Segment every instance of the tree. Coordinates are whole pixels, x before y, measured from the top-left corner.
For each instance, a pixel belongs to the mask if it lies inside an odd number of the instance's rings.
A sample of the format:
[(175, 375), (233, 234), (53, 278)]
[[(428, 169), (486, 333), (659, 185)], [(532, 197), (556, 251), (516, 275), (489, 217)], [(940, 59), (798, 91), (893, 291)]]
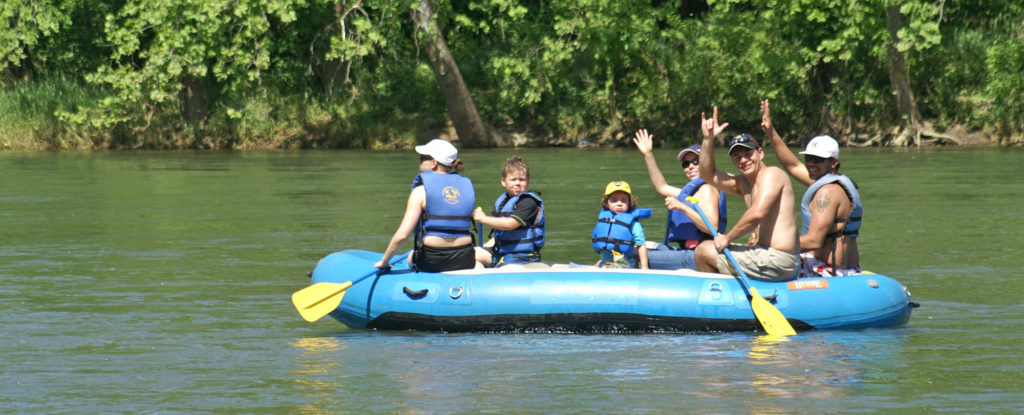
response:
[(0, 68), (6, 75), (7, 81), (14, 79), (30, 80), (36, 70), (35, 65), (42, 65), (38, 56), (34, 56), (34, 50), (45, 42), (46, 38), (57, 34), (62, 28), (71, 25), (70, 11), (75, 4), (59, 0), (37, 0), (33, 1), (3, 0), (0, 4), (0, 19), (6, 26), (0, 33)]
[(69, 121), (89, 123), (101, 128), (132, 122), (138, 130), (147, 128), (154, 113), (166, 111), (166, 106), (181, 103), (178, 112), (190, 121), (199, 122), (207, 117), (209, 96), (240, 93), (260, 83), (263, 72), (270, 66), (271, 25), (294, 22), (293, 0), (249, 0), (198, 2), (183, 0), (143, 0), (125, 3), (116, 13), (107, 16), (105, 35), (113, 50), (109, 63), (86, 77), (89, 81), (109, 87), (114, 92), (94, 106), (64, 115)]
[(485, 126), (478, 113), (475, 105), (456, 63), (438, 26), (430, 0), (421, 0), (412, 12), (412, 17), (415, 24), (417, 38), (427, 56), (448, 107), (449, 116), (463, 145), (469, 147), (493, 146), (495, 141), (490, 129)]

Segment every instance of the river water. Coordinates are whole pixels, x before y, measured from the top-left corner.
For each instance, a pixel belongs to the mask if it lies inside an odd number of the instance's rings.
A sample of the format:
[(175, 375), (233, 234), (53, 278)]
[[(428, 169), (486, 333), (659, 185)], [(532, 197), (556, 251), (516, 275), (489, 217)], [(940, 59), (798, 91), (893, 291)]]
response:
[[(901, 280), (920, 304), (906, 327), (859, 331), (807, 332), (780, 343), (754, 333), (589, 335), (555, 334), (446, 334), (349, 330), (329, 318), (306, 324), (292, 307), (289, 295), (309, 284), (306, 274), (324, 254), (350, 247), (382, 251), (398, 223), (418, 161), (415, 152), (318, 151), (243, 152), (0, 153), (0, 357), (0, 413), (712, 413), (1024, 413), (1024, 300), (1019, 252), (1024, 228), (1024, 152), (1020, 149), (843, 149), (843, 172), (857, 180), (867, 208), (860, 243), (864, 268)], [(588, 241), (605, 183), (627, 179), (645, 207), (663, 206), (649, 184), (640, 154), (632, 149), (590, 150), (562, 149), (466, 150), (461, 155), (485, 207), (501, 192), (498, 167), (512, 153), (523, 155), (532, 165), (532, 189), (542, 191), (548, 210), (547, 262), (596, 261)], [(655, 152), (670, 183), (680, 186), (684, 180), (673, 150)], [(649, 237), (657, 240), (663, 230), (664, 210), (645, 223)], [(730, 218), (739, 218), (743, 202), (730, 196)], [(732, 169), (722, 151), (718, 167)]]

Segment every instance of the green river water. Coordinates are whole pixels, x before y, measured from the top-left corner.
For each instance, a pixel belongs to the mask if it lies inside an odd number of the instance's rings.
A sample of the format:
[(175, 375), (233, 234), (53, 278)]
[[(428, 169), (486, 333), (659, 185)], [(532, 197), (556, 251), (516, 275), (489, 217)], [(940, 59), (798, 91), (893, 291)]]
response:
[[(901, 280), (920, 304), (906, 327), (878, 330), (805, 332), (781, 344), (754, 333), (587, 335), (557, 334), (447, 334), (350, 330), (329, 318), (306, 324), (292, 307), (289, 295), (309, 284), (306, 274), (326, 253), (351, 247), (381, 252), (397, 226), (419, 161), (414, 151), (0, 153), (0, 413), (701, 413), (1024, 413), (1024, 278), (1019, 253), (1024, 237), (1024, 152), (1020, 149), (959, 149), (913, 150), (842, 149), (843, 171), (857, 181), (866, 206), (860, 246), (863, 267)], [(547, 262), (595, 262), (588, 238), (606, 182), (627, 179), (645, 207), (661, 208), (636, 149), (589, 149), (467, 150), (461, 153), (481, 205), (488, 206), (501, 191), (498, 167), (510, 154), (522, 154), (532, 166), (532, 189), (542, 191), (548, 211)], [(671, 148), (655, 152), (669, 183), (681, 186), (685, 180)], [(655, 217), (645, 223), (649, 237), (657, 240), (663, 230), (664, 209), (655, 209)], [(730, 218), (740, 217), (742, 201), (729, 197)], [(718, 167), (732, 169), (721, 151)]]

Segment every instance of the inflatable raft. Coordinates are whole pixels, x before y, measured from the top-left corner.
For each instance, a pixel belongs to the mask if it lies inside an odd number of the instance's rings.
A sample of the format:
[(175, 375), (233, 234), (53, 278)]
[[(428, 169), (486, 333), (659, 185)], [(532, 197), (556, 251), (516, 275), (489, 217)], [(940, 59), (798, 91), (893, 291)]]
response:
[[(354, 283), (341, 293), (341, 302), (329, 315), (350, 328), (447, 332), (700, 332), (757, 331), (761, 328), (742, 287), (733, 276), (685, 270), (669, 271), (625, 269), (614, 270), (571, 264), (546, 264), (511, 265), (499, 268), (432, 273), (417, 272), (409, 268), (404, 259), (398, 259), (390, 271), (377, 274), (372, 267), (382, 254), (358, 250), (346, 250), (324, 257), (312, 272), (312, 283)], [(912, 304), (907, 289), (896, 280), (879, 274), (865, 273), (857, 276), (801, 279), (780, 283), (751, 281), (752, 285), (779, 310), (796, 330), (877, 328), (903, 325), (910, 319)]]

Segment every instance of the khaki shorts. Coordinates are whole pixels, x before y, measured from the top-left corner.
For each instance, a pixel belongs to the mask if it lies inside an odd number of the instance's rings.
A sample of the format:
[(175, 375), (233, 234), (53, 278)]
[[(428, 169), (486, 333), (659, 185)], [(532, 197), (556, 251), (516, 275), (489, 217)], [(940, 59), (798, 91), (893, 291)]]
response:
[[(766, 281), (787, 281), (795, 279), (798, 274), (800, 263), (799, 255), (789, 253), (775, 249), (761, 246), (739, 245), (730, 245), (729, 249), (737, 262), (749, 278)], [(720, 273), (738, 275), (725, 254), (720, 252), (716, 258), (716, 264)]]

